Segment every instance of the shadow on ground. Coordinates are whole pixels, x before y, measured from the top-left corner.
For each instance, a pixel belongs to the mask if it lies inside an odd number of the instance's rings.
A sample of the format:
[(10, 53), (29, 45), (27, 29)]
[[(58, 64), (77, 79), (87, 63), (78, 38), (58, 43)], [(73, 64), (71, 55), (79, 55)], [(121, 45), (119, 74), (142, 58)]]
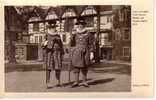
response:
[[(75, 82), (73, 81), (70, 82), (64, 83), (63, 82), (62, 86), (66, 86), (71, 85)], [(90, 78), (88, 79), (86, 80), (88, 81), (93, 80)], [(78, 81), (81, 83), (82, 81), (83, 80)]]
[[(90, 78), (88, 79), (87, 80), (88, 85), (91, 85), (89, 86), (94, 85), (98, 85), (106, 83), (111, 82), (116, 79), (114, 78), (100, 79), (94, 80)], [(64, 83), (63, 82), (62, 87), (71, 86), (72, 85), (74, 81), (70, 82)], [(81, 83), (83, 81), (81, 80), (78, 82)], [(77, 87), (79, 87), (78, 85)], [(49, 89), (51, 89), (50, 87)], [(53, 88), (53, 87), (52, 86), (52, 88)]]
[(112, 81), (116, 78), (108, 78), (106, 79), (102, 79), (94, 80), (87, 83), (90, 85), (95, 85), (107, 83)]

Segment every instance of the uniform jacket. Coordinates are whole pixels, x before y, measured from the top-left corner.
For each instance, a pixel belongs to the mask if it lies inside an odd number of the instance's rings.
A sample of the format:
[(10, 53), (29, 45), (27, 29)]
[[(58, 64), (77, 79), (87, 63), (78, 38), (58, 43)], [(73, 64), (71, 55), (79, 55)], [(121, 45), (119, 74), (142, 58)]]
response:
[(89, 63), (90, 65), (89, 51), (90, 53), (89, 48), (91, 44), (90, 36), (89, 32), (85, 31), (84, 31), (80, 33), (73, 34), (71, 37), (70, 43), (71, 49), (70, 58), (71, 58), (70, 62), (71, 60), (71, 65), (73, 66), (82, 68), (83, 67), (88, 67)]
[(47, 43), (44, 47), (44, 48), (46, 51), (44, 59), (44, 68), (51, 70), (52, 69), (61, 69), (62, 67), (62, 55), (64, 54), (63, 45), (63, 44), (59, 35), (58, 34), (56, 35), (47, 34)]

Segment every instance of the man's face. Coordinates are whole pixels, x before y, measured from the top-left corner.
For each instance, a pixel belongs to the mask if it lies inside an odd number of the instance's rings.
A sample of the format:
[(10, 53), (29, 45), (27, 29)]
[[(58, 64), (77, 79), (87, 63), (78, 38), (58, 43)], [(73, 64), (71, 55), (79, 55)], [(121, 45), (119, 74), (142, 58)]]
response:
[(49, 28), (50, 33), (52, 33), (56, 32), (56, 28)]
[(84, 27), (84, 25), (80, 24), (78, 26), (77, 24), (77, 29), (78, 31), (83, 29)]

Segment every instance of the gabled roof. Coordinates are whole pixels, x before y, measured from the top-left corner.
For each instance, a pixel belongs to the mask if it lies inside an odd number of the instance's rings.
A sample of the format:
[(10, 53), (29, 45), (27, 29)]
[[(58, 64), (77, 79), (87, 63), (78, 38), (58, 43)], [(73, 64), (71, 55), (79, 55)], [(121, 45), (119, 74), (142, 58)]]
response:
[[(80, 16), (86, 7), (88, 7), (89, 5), (68, 5), (64, 6), (60, 5), (62, 6), (16, 6), (15, 9), (18, 14), (22, 16), (22, 19), (27, 20), (32, 17), (40, 17), (41, 19), (45, 19), (48, 14), (50, 11), (54, 11), (58, 17), (58, 18), (62, 18), (62, 17), (64, 13), (67, 9), (73, 9), (73, 10), (77, 16)], [(92, 7), (96, 10), (95, 11), (99, 10), (102, 11), (108, 11), (112, 10), (112, 5), (102, 5), (104, 6), (95, 5), (91, 5), (90, 6), (94, 6)]]

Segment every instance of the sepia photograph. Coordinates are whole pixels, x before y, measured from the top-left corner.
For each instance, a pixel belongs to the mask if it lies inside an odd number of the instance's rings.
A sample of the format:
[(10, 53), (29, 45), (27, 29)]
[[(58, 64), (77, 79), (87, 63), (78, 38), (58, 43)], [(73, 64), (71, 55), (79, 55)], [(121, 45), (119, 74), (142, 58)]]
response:
[(4, 76), (5, 80), (4, 84), (5, 86), (5, 92), (69, 92), (67, 93), (76, 92), (132, 92), (131, 87), (132, 79), (131, 77), (132, 73), (131, 58), (132, 60), (131, 51), (131, 5), (63, 5), (41, 6), (37, 5), (21, 6), (8, 5), (4, 7), (4, 46), (5, 66), (4, 64), (5, 74)]

